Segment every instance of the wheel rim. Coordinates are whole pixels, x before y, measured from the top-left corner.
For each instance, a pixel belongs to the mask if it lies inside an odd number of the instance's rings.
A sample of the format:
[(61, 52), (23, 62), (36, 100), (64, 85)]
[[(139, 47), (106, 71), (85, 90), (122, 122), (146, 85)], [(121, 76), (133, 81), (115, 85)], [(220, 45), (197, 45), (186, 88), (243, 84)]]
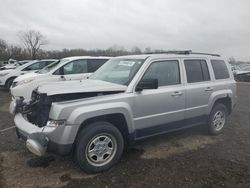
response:
[(114, 157), (116, 153), (117, 149), (117, 144), (116, 140), (112, 135), (108, 134), (100, 134), (91, 139), (88, 144), (86, 148), (85, 154), (88, 161), (91, 165), (96, 166), (103, 166), (110, 162)]
[(220, 131), (224, 126), (225, 122), (225, 113), (222, 111), (217, 111), (214, 116), (213, 121), (213, 125), (216, 131)]

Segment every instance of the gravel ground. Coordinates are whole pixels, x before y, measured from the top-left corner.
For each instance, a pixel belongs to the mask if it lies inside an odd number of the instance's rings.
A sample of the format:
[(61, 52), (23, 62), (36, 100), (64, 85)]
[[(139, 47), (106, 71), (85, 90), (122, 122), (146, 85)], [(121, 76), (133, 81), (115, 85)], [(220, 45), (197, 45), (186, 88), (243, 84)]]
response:
[[(223, 134), (215, 137), (209, 136), (199, 127), (151, 138), (140, 142), (126, 150), (119, 164), (107, 172), (94, 175), (88, 175), (80, 171), (78, 167), (73, 163), (70, 157), (62, 157), (50, 155), (40, 158), (36, 157), (25, 149), (24, 142), (17, 139), (13, 129), (0, 133), (0, 187), (107, 187), (180, 187), (184, 188), (189, 187), (233, 187), (250, 187), (250, 99), (250, 84), (246, 83), (238, 83), (238, 103), (236, 108), (230, 118)], [(5, 89), (0, 89), (0, 130), (9, 127), (13, 126), (13, 118), (8, 112), (8, 107), (10, 99), (9, 93)]]

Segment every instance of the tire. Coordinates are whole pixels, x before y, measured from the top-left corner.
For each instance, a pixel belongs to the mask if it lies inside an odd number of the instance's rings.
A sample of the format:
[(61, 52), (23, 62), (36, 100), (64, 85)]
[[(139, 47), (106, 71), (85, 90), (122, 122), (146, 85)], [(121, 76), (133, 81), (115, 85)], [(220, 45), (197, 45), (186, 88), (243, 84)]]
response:
[(7, 80), (6, 84), (6, 88), (9, 89), (10, 89), (11, 86), (15, 78), (9, 78), (11, 79)]
[[(218, 135), (222, 133), (227, 122), (228, 112), (228, 110), (226, 106), (222, 104), (218, 103), (217, 105), (216, 103), (212, 110), (209, 116), (208, 127), (207, 125), (208, 132), (212, 135)], [(216, 119), (217, 117), (217, 121)]]
[(75, 159), (78, 165), (81, 169), (87, 173), (96, 173), (108, 170), (117, 163), (120, 159), (122, 155), (124, 146), (124, 140), (122, 135), (120, 131), (113, 125), (107, 122), (96, 122), (88, 125), (79, 132), (76, 143), (75, 148)]

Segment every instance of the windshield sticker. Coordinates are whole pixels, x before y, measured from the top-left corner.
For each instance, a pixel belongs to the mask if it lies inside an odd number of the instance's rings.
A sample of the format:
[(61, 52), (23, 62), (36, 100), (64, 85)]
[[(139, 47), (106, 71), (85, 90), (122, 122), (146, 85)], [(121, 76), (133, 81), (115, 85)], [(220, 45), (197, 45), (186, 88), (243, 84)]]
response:
[(127, 66), (131, 67), (136, 63), (133, 61), (120, 61), (118, 65)]

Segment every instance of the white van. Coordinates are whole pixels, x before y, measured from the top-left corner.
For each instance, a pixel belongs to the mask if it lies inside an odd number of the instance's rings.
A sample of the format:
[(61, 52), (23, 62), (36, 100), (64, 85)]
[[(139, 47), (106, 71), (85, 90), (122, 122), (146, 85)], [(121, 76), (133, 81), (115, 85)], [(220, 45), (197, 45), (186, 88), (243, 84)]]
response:
[(40, 85), (49, 82), (53, 82), (69, 80), (78, 80), (85, 79), (98, 69), (98, 68), (111, 58), (109, 57), (100, 57), (80, 56), (75, 57), (68, 57), (55, 62), (50, 65), (39, 71), (23, 75), (15, 79), (12, 85), (11, 89), (11, 93), (14, 98), (22, 97), (26, 100), (30, 100), (32, 91)]

